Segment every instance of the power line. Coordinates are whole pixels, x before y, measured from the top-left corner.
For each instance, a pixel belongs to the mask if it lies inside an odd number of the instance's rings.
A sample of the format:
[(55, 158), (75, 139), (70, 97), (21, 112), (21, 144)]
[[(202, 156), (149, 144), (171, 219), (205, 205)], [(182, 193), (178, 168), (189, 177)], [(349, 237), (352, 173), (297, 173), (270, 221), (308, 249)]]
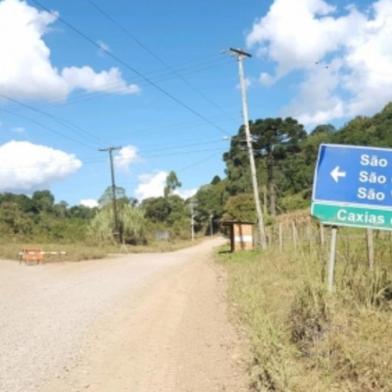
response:
[(106, 11), (100, 7), (92, 0), (87, 0), (90, 4), (93, 7), (102, 15), (121, 30), (129, 37), (140, 47), (148, 53), (152, 57), (161, 64), (180, 80), (187, 85), (190, 89), (196, 93), (201, 97), (207, 102), (212, 105), (220, 111), (225, 112), (221, 105), (220, 105), (213, 100), (206, 96), (201, 90), (197, 88), (185, 78), (182, 74), (178, 72), (169, 64), (161, 57), (147, 46), (140, 41), (128, 28), (121, 24)]
[[(224, 148), (223, 146), (219, 148), (204, 149), (192, 150), (188, 150), (173, 152), (171, 152), (160, 154), (143, 155), (143, 158), (158, 158), (165, 157), (178, 156), (192, 154), (196, 154), (204, 152), (209, 152), (213, 151), (215, 152), (222, 151), (222, 153)], [(82, 162), (85, 164), (89, 164), (102, 163), (106, 161), (101, 160), (91, 160), (93, 161)]]
[[(187, 165), (176, 170), (177, 173), (182, 173), (187, 171), (188, 170), (201, 165), (206, 162), (208, 162), (217, 156), (215, 151), (213, 154), (211, 154), (204, 158), (196, 161)], [(32, 165), (30, 166), (18, 166), (11, 168), (0, 167), (0, 173), (3, 172), (7, 172), (11, 173), (15, 171), (16, 170), (34, 170), (38, 167)], [(83, 166), (86, 166), (98, 164), (102, 164), (107, 162), (107, 160), (98, 160), (94, 161), (83, 161)]]
[[(177, 145), (160, 147), (156, 148), (152, 148), (144, 150), (136, 150), (142, 157), (160, 156), (173, 155), (178, 153), (180, 154), (189, 152), (193, 153), (194, 152), (202, 152), (206, 150), (192, 150), (188, 151), (188, 150), (184, 151), (184, 148), (189, 147), (208, 145), (222, 143), (227, 142), (223, 139), (214, 139), (216, 140), (211, 140), (203, 142), (184, 144), (186, 145)], [(159, 154), (149, 155), (145, 155), (146, 151), (148, 153), (160, 152), (162, 151), (169, 151), (162, 154), (164, 155)], [(218, 148), (218, 149), (223, 148), (223, 146)]]
[(195, 162), (177, 170), (176, 171), (177, 173), (181, 173), (190, 169), (198, 166), (202, 164), (211, 160), (211, 159), (216, 157), (216, 153), (214, 152), (213, 154), (209, 155), (203, 159)]
[(222, 143), (226, 141), (223, 139), (215, 139), (213, 140), (206, 141), (202, 142), (192, 143), (182, 145), (172, 146), (167, 146), (155, 148), (144, 150), (140, 150), (141, 153), (146, 152), (155, 152), (171, 150), (175, 150), (182, 149), (186, 147), (191, 147), (205, 145), (209, 145), (217, 143)]
[(173, 156), (177, 156), (189, 154), (199, 153), (203, 152), (216, 151), (222, 151), (223, 146), (219, 148), (205, 149), (197, 150), (193, 150), (174, 152), (170, 153), (158, 154), (148, 155), (144, 155), (145, 158), (153, 158), (158, 157)]
[[(85, 33), (80, 30), (67, 21), (62, 17), (58, 15), (58, 20), (60, 21), (70, 29), (80, 36), (96, 48), (102, 51), (114, 60), (126, 68), (140, 77), (146, 82), (176, 103), (193, 114), (197, 117), (201, 119), (206, 123), (228, 136), (228, 134), (225, 129), (216, 124), (203, 115), (198, 111), (194, 109), (190, 106), (156, 83), (152, 80), (120, 57), (109, 50), (103, 47), (96, 42)], [(53, 13), (49, 9), (36, 0), (32, 0), (32, 2), (42, 9), (49, 13)]]
[[(149, 134), (159, 132), (163, 130), (163, 129), (170, 128), (170, 132), (172, 130), (183, 129), (187, 130), (199, 127), (202, 122), (201, 123), (199, 119), (194, 121), (185, 121), (173, 123), (169, 123), (165, 124), (159, 126), (159, 128), (151, 128), (153, 127), (145, 128), (133, 129), (129, 131), (129, 134), (144, 134), (142, 135)], [(214, 118), (219, 118), (223, 115), (221, 114), (211, 117)], [(126, 143), (122, 137), (121, 142)], [(227, 135), (223, 136), (226, 137), (230, 137)]]
[(139, 149), (139, 148), (135, 146), (137, 149), (137, 153), (141, 153), (142, 154), (150, 152), (168, 151), (175, 150), (183, 149), (187, 147), (192, 147), (197, 146), (208, 145), (227, 142), (228, 141), (224, 138), (219, 138), (221, 139), (214, 139), (199, 141), (195, 141), (194, 143), (182, 144), (173, 145), (155, 146), (149, 146), (149, 148), (145, 149)]
[[(119, 93), (127, 91), (127, 87), (123, 86), (123, 83), (116, 83), (111, 83), (105, 84), (103, 88), (99, 90), (95, 91), (88, 91), (80, 92), (75, 99), (68, 100), (63, 103), (63, 100), (57, 98), (47, 101), (53, 104), (61, 103), (64, 105), (69, 105), (99, 97), (111, 92), (115, 92)], [(185, 75), (190, 75), (208, 70), (214, 67), (222, 64), (227, 62), (228, 64), (228, 59), (220, 59), (219, 63), (216, 61), (208, 65), (208, 63), (201, 68), (191, 67), (188, 71), (185, 67)], [(173, 79), (168, 72), (160, 73), (148, 75), (149, 77), (154, 78), (155, 82), (160, 82), (167, 81)], [(140, 78), (131, 79), (128, 83), (137, 83), (139, 84), (144, 82)]]
[(88, 148), (89, 149), (96, 150), (96, 147), (93, 146), (76, 139), (66, 134), (64, 134), (36, 120), (24, 115), (17, 113), (11, 111), (0, 107), (0, 111), (16, 116), (35, 124), (42, 128), (43, 128), (56, 135), (69, 140), (70, 141)]
[(85, 136), (92, 137), (98, 141), (102, 140), (97, 136), (72, 123), (67, 120), (62, 119), (57, 117), (50, 113), (40, 109), (16, 99), (0, 93), (0, 97), (32, 111), (45, 116), (56, 122), (62, 126), (66, 128), (79, 135), (84, 134)]
[[(190, 154), (203, 152), (214, 151), (221, 151), (222, 147), (210, 149), (200, 149), (194, 150), (176, 151), (162, 154), (146, 155), (147, 158), (151, 157), (172, 156), (181, 155), (190, 153)], [(154, 149), (147, 150), (147, 151), (152, 152), (157, 151), (168, 150), (172, 149), (177, 150), (182, 148), (187, 147), (202, 145), (220, 142), (225, 142), (221, 139), (216, 139), (200, 143), (196, 143), (184, 145), (176, 146), (167, 146), (162, 148)], [(106, 162), (106, 160), (101, 160), (92, 158), (88, 159), (83, 160), (83, 165), (102, 163)], [(18, 166), (14, 168), (0, 168), (0, 170), (4, 170), (9, 171), (16, 169), (31, 169), (36, 167), (34, 166)], [(215, 152), (199, 162), (201, 163), (210, 158), (216, 156)], [(187, 166), (179, 170), (184, 170), (188, 168)], [(139, 152), (143, 153), (146, 149)], [(8, 109), (4, 111), (9, 113)], [(117, 148), (112, 151), (119, 149)], [(93, 147), (90, 148), (94, 149)]]

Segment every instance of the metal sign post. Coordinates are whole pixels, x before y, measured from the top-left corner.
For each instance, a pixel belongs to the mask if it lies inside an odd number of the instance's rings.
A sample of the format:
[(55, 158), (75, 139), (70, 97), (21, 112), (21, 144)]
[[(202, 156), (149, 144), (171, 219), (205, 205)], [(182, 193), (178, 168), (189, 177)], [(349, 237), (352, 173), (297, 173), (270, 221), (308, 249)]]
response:
[(336, 254), (337, 232), (338, 229), (335, 225), (333, 228), (332, 226), (331, 239), (330, 252), (328, 264), (328, 292), (332, 292), (333, 291), (334, 283), (334, 274), (336, 258)]

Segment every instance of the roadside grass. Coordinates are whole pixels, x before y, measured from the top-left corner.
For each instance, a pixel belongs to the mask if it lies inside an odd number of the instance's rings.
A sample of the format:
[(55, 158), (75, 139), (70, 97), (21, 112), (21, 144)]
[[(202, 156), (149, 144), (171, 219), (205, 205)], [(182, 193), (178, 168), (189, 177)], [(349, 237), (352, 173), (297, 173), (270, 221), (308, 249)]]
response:
[(190, 240), (185, 240), (181, 239), (168, 241), (158, 241), (150, 242), (146, 245), (134, 245), (136, 246), (127, 245), (126, 248), (122, 248), (122, 253), (155, 253), (170, 252), (194, 246), (202, 242), (207, 237), (196, 237), (194, 241)]
[(146, 245), (137, 245), (133, 246), (129, 245), (124, 246), (118, 245), (97, 245), (86, 243), (45, 243), (19, 242), (0, 242), (0, 259), (16, 260), (20, 259), (19, 253), (24, 249), (41, 249), (48, 252), (65, 252), (65, 255), (45, 255), (45, 262), (77, 261), (97, 259), (102, 259), (109, 255), (120, 255), (136, 253), (154, 253), (169, 252), (178, 250), (195, 245), (201, 242), (204, 238), (197, 238), (195, 241), (187, 240), (164, 241), (152, 242)]
[(264, 252), (248, 251), (231, 254), (222, 249), (217, 255), (217, 260), (226, 267), (229, 277), (229, 297), (240, 320), (247, 326), (252, 345), (251, 386), (254, 391), (276, 391), (289, 392), (318, 391), (322, 392), (339, 391), (365, 392), (370, 391), (392, 391), (392, 258), (390, 254), (391, 241), (388, 236), (376, 237), (376, 263), (373, 271), (369, 271), (366, 256), (366, 243), (363, 236), (343, 231), (340, 237), (336, 270), (336, 293), (328, 294), (325, 289), (325, 266), (328, 252), (325, 247), (302, 240), (296, 250), (287, 244), (282, 252), (274, 245)]

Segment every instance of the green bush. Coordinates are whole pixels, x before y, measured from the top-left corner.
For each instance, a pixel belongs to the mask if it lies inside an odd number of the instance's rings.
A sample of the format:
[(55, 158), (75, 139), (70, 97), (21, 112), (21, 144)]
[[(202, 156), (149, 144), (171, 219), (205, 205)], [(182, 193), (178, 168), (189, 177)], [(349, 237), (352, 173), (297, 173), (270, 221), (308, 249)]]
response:
[[(146, 242), (146, 221), (144, 217), (144, 211), (125, 203), (119, 210), (119, 221), (123, 242), (129, 244), (142, 244)], [(90, 239), (95, 242), (105, 244), (117, 242), (114, 236), (114, 225), (113, 212), (110, 206), (106, 206), (100, 210), (91, 222), (88, 228), (88, 234)]]

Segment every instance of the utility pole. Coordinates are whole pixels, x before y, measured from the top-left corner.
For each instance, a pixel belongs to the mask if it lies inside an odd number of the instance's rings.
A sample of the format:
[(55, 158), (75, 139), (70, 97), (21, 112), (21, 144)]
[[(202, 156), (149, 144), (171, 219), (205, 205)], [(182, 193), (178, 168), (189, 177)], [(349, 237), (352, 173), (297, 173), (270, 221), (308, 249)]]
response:
[(114, 219), (114, 236), (121, 242), (122, 240), (119, 225), (117, 206), (116, 193), (115, 177), (114, 168), (113, 155), (113, 151), (118, 150), (119, 150), (123, 147), (116, 147), (110, 146), (112, 147), (103, 148), (98, 150), (98, 151), (103, 152), (107, 152), (109, 153), (110, 163), (111, 177), (112, 189), (112, 204)]
[(209, 216), (210, 220), (210, 235), (212, 238), (213, 234), (213, 218), (214, 216), (211, 212)]
[(190, 204), (191, 216), (191, 238), (193, 242), (195, 238), (194, 221), (195, 216), (194, 211), (194, 203), (192, 199), (191, 200)]
[(247, 89), (245, 79), (243, 62), (244, 58), (249, 58), (252, 56), (243, 50), (230, 48), (230, 53), (237, 58), (238, 62), (241, 93), (242, 99), (242, 110), (246, 137), (246, 141), (249, 157), (251, 174), (255, 203), (259, 235), (259, 242), (264, 251), (267, 247), (265, 231), (263, 214), (259, 197), (259, 192), (256, 172), (256, 168), (253, 150), (251, 132), (250, 132), (248, 108), (247, 95)]

